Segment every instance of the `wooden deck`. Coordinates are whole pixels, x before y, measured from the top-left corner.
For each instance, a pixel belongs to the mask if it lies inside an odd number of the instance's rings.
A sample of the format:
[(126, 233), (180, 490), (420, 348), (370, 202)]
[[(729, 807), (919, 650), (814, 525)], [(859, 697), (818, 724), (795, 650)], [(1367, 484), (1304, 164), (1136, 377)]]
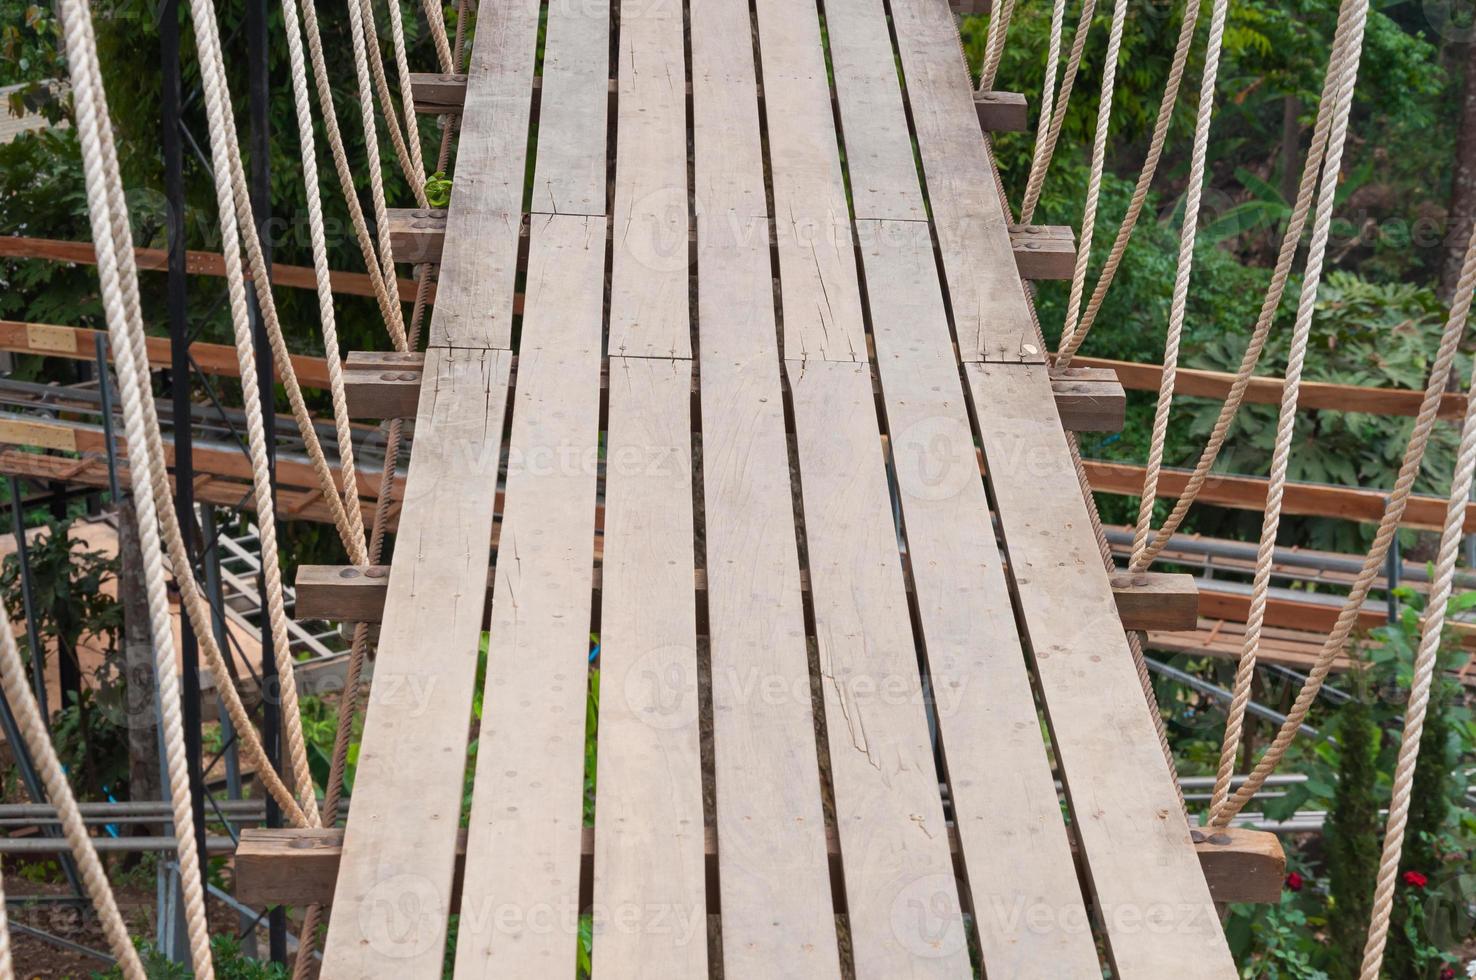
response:
[[(457, 977), (572, 977), (582, 911), (592, 915), (595, 977), (972, 977), (1119, 977), (1236, 976), (1204, 873), (1157, 740), (1075, 474), (947, 0), (622, 0), (484, 0), (480, 9), (403, 510), (384, 595), (382, 637), (334, 892), (323, 976), (438, 978), (454, 912)], [(585, 754), (592, 666), (600, 676), (595, 759)], [(486, 647), (485, 681), (474, 717), (479, 648)]]

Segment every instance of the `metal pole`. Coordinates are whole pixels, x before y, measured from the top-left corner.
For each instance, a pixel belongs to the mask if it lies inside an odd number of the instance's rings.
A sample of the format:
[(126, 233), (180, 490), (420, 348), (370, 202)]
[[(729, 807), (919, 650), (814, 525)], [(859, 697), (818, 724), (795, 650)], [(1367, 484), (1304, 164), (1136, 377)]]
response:
[[(268, 0), (252, 0), (247, 4), (246, 21), (250, 130), (248, 140), (251, 164), (250, 193), (253, 213), (268, 268), (272, 259), (270, 165), (268, 26)], [(248, 291), (260, 390), (261, 389), (264, 431), (268, 434), (267, 455), (269, 479), (275, 512), (275, 381), (269, 339), (252, 291)], [(263, 744), (270, 761), (280, 769), (281, 708), (277, 697), (274, 641), (264, 615), (262, 626), (262, 679), (264, 702)], [(278, 905), (268, 913), (271, 961), (285, 964), (288, 952), (285, 910)], [(281, 826), (281, 814), (274, 801), (268, 800), (267, 826)], [(265, 605), (267, 593), (264, 572), (258, 586)]]
[(1387, 589), (1386, 597), (1387, 605), (1387, 619), (1390, 624), (1398, 623), (1399, 616), (1399, 600), (1395, 591), (1400, 585), (1400, 575), (1402, 567), (1401, 550), (1397, 530), (1391, 540), (1390, 547), (1386, 556), (1386, 566), (1385, 570)]
[(12, 508), (12, 525), (17, 547), (16, 552), (26, 625), (27, 640), (30, 649), (33, 675), (33, 688), (43, 724), (49, 728), (49, 712), (45, 674), (45, 650), (39, 639), (29, 569), (28, 550), (22, 513), (23, 506), (19, 479), (13, 476), (8, 479)]
[(111, 382), (107, 364), (108, 337), (106, 333), (100, 331), (95, 334), (95, 341), (101, 417), (107, 453), (106, 457), (109, 481), (110, 501), (115, 508), (121, 499), (118, 478), (116, 444), (113, 425), (112, 394)]
[[(194, 573), (193, 467), (191, 421), (189, 343), (184, 216), (183, 150), (181, 136), (181, 87), (178, 0), (164, 0), (161, 11), (160, 36), (162, 71), (162, 144), (165, 167), (165, 194), (167, 202), (168, 274), (167, 304), (171, 346), (170, 386), (173, 406), (176, 490), (175, 505), (192, 568), (175, 570), (177, 575)], [(181, 616), (181, 701), (188, 775), (201, 868), (209, 866), (206, 849), (205, 798), (202, 764), (199, 655), (196, 638), (187, 616)]]

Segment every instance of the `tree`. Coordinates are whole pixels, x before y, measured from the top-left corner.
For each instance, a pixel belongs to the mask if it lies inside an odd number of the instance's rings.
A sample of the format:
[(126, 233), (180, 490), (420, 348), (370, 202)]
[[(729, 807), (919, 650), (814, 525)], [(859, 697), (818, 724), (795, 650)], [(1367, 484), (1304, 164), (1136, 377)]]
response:
[(1369, 692), (1365, 689), (1342, 710), (1337, 729), (1339, 741), (1338, 778), (1333, 805), (1324, 828), (1331, 907), (1328, 918), (1331, 952), (1330, 965), (1333, 978), (1355, 978), (1361, 963), (1380, 854), (1379, 838), (1380, 824), (1376, 791), (1378, 749), (1381, 734), (1368, 701)]

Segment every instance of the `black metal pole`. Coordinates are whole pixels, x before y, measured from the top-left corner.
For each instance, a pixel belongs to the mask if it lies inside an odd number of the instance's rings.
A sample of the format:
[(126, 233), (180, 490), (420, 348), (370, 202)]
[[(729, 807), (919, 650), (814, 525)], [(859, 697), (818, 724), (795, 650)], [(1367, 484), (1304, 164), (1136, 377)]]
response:
[(25, 533), (21, 487), (19, 479), (13, 476), (8, 481), (11, 499), (13, 532), (16, 540), (18, 571), (22, 594), (28, 645), (30, 649), (33, 675), (32, 679), (33, 689), (43, 723), (49, 727), (49, 713), (45, 674), (45, 650), (40, 642), (29, 570), (28, 551)]
[[(252, 210), (268, 268), (272, 259), (270, 177), (268, 18), (267, 0), (249, 0), (246, 21), (250, 128), (248, 142), (251, 167), (249, 177)], [(263, 416), (269, 478), (274, 514), (276, 491), (275, 450), (275, 378), (269, 339), (252, 291), (249, 296)], [(281, 722), (274, 644), (271, 630), (264, 614), (262, 625), (262, 679), (264, 694), (263, 746), (270, 761), (280, 770)], [(272, 908), (268, 916), (270, 957), (273, 962), (286, 963), (287, 939), (285, 909), (279, 906)], [(267, 798), (267, 826), (281, 826), (281, 814), (273, 799)], [(258, 584), (259, 593), (266, 603), (265, 560)], [(299, 791), (312, 792), (312, 787), (299, 787)]]
[[(196, 552), (194, 528), (189, 342), (184, 215), (183, 149), (181, 135), (182, 100), (180, 67), (179, 0), (165, 0), (161, 10), (160, 35), (162, 70), (162, 144), (165, 166), (165, 194), (167, 202), (168, 274), (167, 304), (171, 347), (171, 387), (176, 481), (175, 507), (192, 567), (183, 574), (192, 574)], [(181, 616), (181, 702), (189, 784), (192, 797), (196, 839), (201, 867), (209, 867), (206, 845), (205, 796), (202, 763), (199, 654), (196, 637), (187, 616)]]

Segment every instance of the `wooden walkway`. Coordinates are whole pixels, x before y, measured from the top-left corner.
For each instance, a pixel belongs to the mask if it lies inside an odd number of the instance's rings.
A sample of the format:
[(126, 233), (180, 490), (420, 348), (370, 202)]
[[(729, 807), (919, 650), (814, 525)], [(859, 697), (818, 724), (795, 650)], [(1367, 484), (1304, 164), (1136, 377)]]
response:
[[(1074, 471), (946, 0), (622, 0), (484, 0), (480, 8), (407, 486), (322, 970), (325, 977), (438, 978), (454, 911), (457, 977), (573, 977), (582, 908), (592, 911), (595, 977), (970, 977), (977, 965), (991, 978), (1236, 976), (1134, 666)], [(599, 639), (596, 753), (586, 756), (592, 633)], [(592, 785), (592, 877), (585, 878), (587, 785)], [(487, 651), (476, 718), (479, 646)]]

